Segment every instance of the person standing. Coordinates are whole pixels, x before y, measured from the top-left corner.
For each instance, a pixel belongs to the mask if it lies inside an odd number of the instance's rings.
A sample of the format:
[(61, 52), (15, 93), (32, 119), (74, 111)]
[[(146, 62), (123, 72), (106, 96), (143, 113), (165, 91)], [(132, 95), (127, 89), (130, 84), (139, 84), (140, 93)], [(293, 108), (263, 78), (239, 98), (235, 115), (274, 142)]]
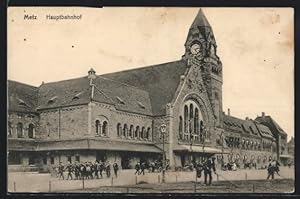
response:
[(75, 173), (75, 180), (78, 180), (80, 177), (80, 165), (77, 160), (75, 163), (75, 169), (74, 167)]
[(202, 172), (204, 169), (203, 165), (199, 162), (200, 163), (196, 163), (196, 172), (197, 178), (201, 178), (202, 174)]
[(104, 167), (104, 162), (100, 161), (100, 163), (98, 165), (99, 168), (98, 168), (101, 178), (103, 178), (102, 171), (103, 173)]
[(268, 173), (267, 180), (271, 177), (271, 179), (274, 179), (274, 174), (276, 170), (276, 161), (271, 161), (269, 164), (267, 169)]
[(99, 169), (99, 165), (98, 167), (99, 164), (97, 160), (96, 160), (94, 164), (93, 164), (95, 176), (96, 179), (99, 179), (99, 173), (98, 175)]
[(140, 174), (141, 174), (145, 175), (145, 171), (144, 173), (145, 167), (146, 167), (145, 162), (142, 162), (141, 166), (140, 167), (140, 171), (141, 169)]
[(107, 161), (106, 166), (106, 174), (108, 178), (110, 177), (111, 173), (111, 166), (109, 162), (110, 161)]
[[(216, 175), (216, 170), (214, 161), (212, 160), (210, 159), (212, 158), (207, 158), (205, 162), (204, 163), (204, 179), (205, 177), (204, 181), (205, 185), (211, 185), (212, 181), (212, 169), (213, 171)], [(209, 177), (209, 180), (207, 184), (207, 181), (207, 177)]]
[(67, 180), (68, 180), (70, 176), (71, 180), (74, 178), (72, 177), (73, 167), (69, 161), (66, 167), (67, 173), (68, 171)]
[(113, 168), (115, 177), (117, 177), (117, 173), (119, 168), (118, 169), (118, 164), (116, 162), (113, 164)]
[(61, 161), (58, 168), (58, 172), (59, 180), (62, 178), (64, 181), (64, 173), (63, 175), (64, 170), (64, 166)]
[(139, 176), (140, 172), (139, 173), (140, 169), (140, 163), (138, 161), (136, 165), (135, 164), (135, 168), (136, 170), (135, 175), (138, 174)]

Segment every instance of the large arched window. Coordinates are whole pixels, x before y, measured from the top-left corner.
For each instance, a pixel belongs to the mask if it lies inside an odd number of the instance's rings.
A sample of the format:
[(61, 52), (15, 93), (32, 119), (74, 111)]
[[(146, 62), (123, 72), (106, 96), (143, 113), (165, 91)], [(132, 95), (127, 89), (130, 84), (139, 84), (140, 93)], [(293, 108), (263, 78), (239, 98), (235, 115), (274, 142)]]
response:
[(99, 120), (97, 120), (95, 121), (96, 135), (100, 135), (101, 133), (101, 124)]
[(8, 136), (11, 137), (12, 135), (12, 126), (11, 122), (8, 122)]
[(34, 125), (33, 124), (29, 124), (28, 129), (28, 137), (30, 138), (34, 138), (34, 132), (35, 134), (34, 129)]
[(126, 137), (128, 136), (128, 129), (127, 124), (124, 124), (123, 131), (123, 135), (121, 136)]
[(107, 136), (108, 134), (108, 125), (107, 121), (104, 121), (103, 123), (102, 130), (102, 134), (103, 136)]
[(133, 127), (134, 129), (133, 125), (130, 125), (129, 133), (128, 137), (131, 138), (133, 138), (134, 135), (133, 131)]
[(18, 138), (22, 138), (23, 136), (23, 124), (22, 123), (18, 123), (17, 126), (17, 136)]
[(201, 123), (204, 127), (203, 123), (204, 119), (201, 111), (200, 106), (195, 100), (190, 99), (190, 100), (185, 101), (183, 105), (181, 110), (181, 114), (179, 117), (179, 139), (188, 140), (196, 140), (200, 140), (201, 134)]
[(118, 123), (117, 126), (117, 136), (120, 137), (121, 137), (122, 132), (122, 128), (120, 123)]

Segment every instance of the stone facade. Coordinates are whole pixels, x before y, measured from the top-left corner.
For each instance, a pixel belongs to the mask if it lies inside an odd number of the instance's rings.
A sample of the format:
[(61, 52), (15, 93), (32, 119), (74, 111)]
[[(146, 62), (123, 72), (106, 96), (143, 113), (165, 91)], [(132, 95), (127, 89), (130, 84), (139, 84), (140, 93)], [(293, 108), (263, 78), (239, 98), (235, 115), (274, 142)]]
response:
[[(212, 29), (202, 11), (200, 10), (189, 31), (185, 45), (185, 53), (180, 61), (111, 74), (98, 76), (94, 70), (88, 71), (88, 76), (66, 81), (44, 84), (38, 88), (28, 86), (32, 91), (31, 99), (16, 88), (22, 87), (20, 83), (10, 82), (12, 88), (9, 92), (11, 105), (9, 112), (9, 164), (57, 165), (59, 162), (92, 161), (98, 160), (116, 162), (124, 169), (133, 168), (137, 161), (147, 162), (160, 159), (164, 145), (165, 153), (171, 168), (180, 167), (195, 161), (201, 161), (203, 157), (216, 155), (218, 167), (223, 162), (236, 161), (241, 167), (249, 163), (254, 163), (258, 167), (264, 167), (269, 160), (286, 149), (286, 138), (281, 131), (281, 138), (278, 133), (258, 118), (254, 120), (248, 119), (244, 120), (233, 117), (223, 112), (222, 99), (222, 74), (223, 66), (217, 54), (217, 47)], [(167, 126), (164, 141), (160, 129), (162, 123)], [(34, 104), (26, 109), (18, 109), (19, 105)], [(108, 148), (102, 147), (105, 143), (112, 143)], [(28, 129), (32, 123), (30, 134)]]

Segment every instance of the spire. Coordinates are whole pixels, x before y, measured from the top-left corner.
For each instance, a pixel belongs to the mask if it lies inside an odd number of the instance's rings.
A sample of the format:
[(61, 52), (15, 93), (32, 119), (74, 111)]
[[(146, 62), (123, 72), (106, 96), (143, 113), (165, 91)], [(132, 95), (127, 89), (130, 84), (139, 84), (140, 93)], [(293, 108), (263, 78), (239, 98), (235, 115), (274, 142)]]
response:
[(196, 17), (194, 20), (194, 21), (191, 26), (191, 28), (196, 28), (200, 26), (203, 26), (210, 27), (210, 25), (206, 17), (205, 16), (205, 15), (201, 8), (200, 8)]

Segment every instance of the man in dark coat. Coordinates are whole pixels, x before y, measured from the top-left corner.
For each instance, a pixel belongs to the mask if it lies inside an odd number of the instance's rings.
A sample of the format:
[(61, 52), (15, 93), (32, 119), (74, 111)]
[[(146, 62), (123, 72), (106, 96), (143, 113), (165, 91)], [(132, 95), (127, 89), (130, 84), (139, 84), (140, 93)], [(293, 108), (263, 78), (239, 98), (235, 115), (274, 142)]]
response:
[(68, 171), (67, 180), (68, 180), (70, 176), (71, 180), (73, 179), (72, 174), (73, 170), (73, 166), (69, 161), (66, 167), (67, 173)]
[(116, 162), (113, 164), (113, 168), (115, 177), (117, 177), (117, 173), (119, 168), (118, 169), (118, 164)]
[(196, 163), (195, 167), (196, 171), (197, 178), (201, 178), (202, 174), (202, 172), (204, 169), (203, 165), (200, 163)]
[(64, 169), (64, 165), (62, 163), (61, 161), (58, 167), (58, 172), (59, 180), (62, 178), (64, 181), (64, 173), (63, 175)]
[[(204, 177), (205, 177), (204, 181), (205, 185), (211, 185), (212, 179), (212, 169), (213, 171), (216, 175), (216, 170), (214, 161), (210, 158), (207, 158), (204, 163), (203, 165), (204, 171)], [(207, 177), (209, 177), (209, 181), (207, 184)]]
[(110, 177), (111, 173), (111, 166), (109, 162), (110, 161), (107, 161), (106, 166), (106, 174), (108, 178)]
[(140, 172), (139, 173), (140, 169), (140, 163), (138, 161), (136, 165), (135, 164), (135, 168), (136, 170), (135, 175), (138, 174), (139, 176)]

